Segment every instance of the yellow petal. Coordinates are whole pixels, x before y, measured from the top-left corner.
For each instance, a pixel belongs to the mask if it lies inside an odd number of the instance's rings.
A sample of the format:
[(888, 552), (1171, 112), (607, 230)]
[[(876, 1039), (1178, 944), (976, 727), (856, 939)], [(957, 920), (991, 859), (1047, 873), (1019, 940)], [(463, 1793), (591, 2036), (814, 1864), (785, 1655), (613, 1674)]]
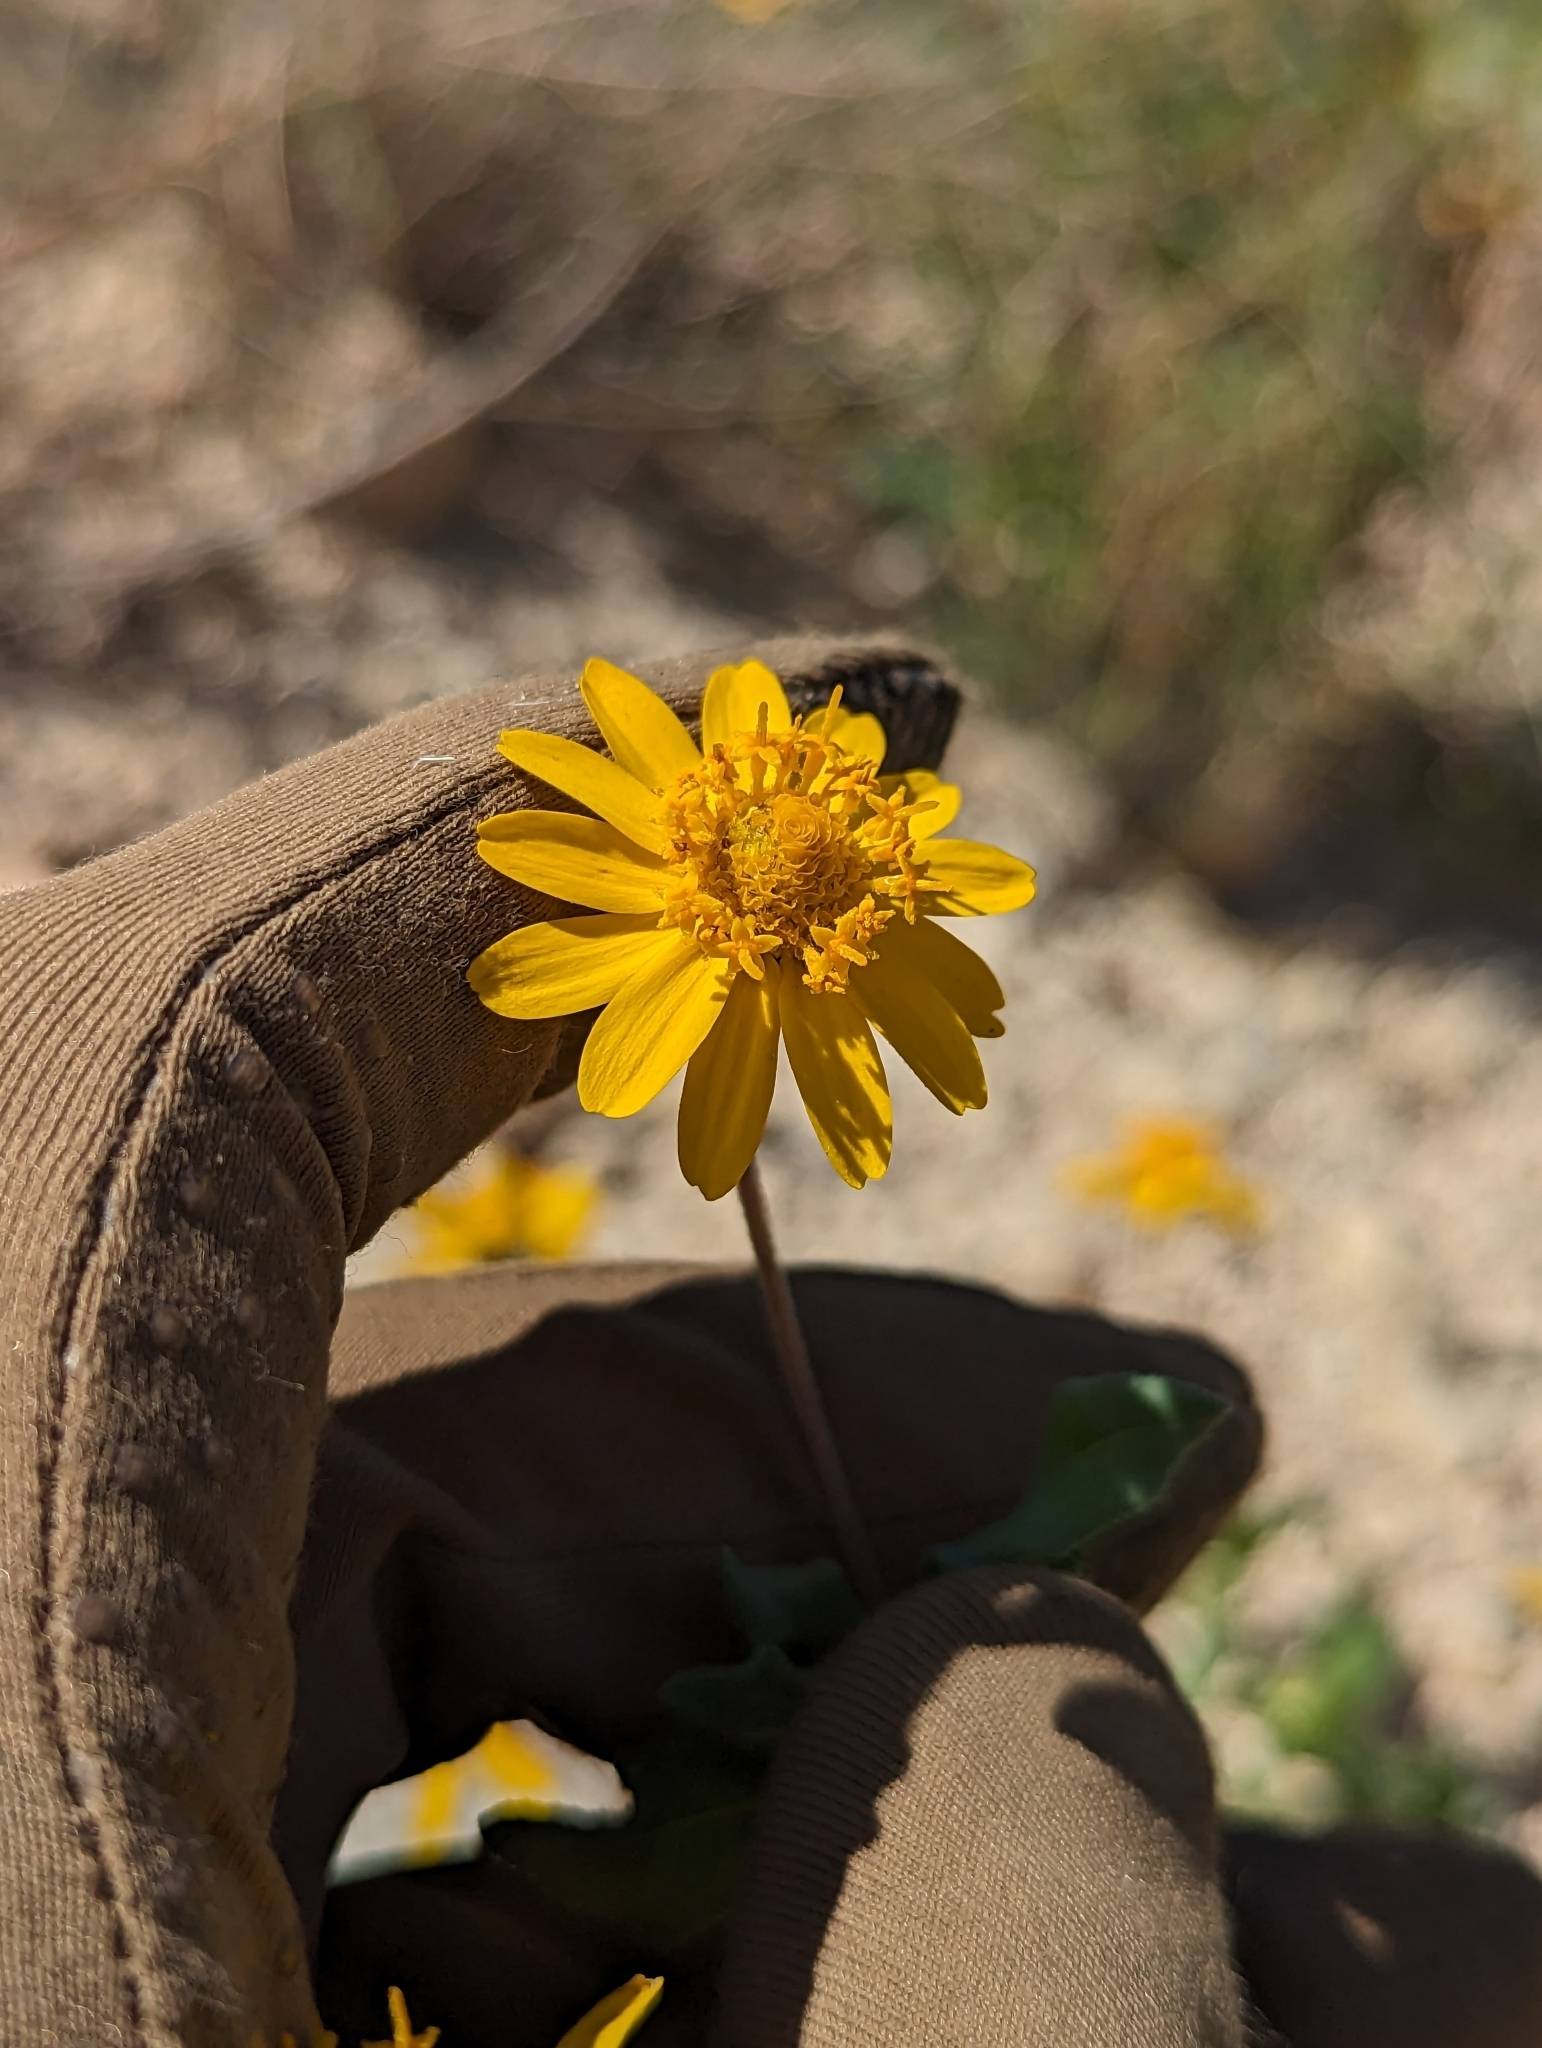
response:
[(946, 829), (955, 819), (961, 806), (962, 792), (959, 786), (943, 782), (933, 771), (913, 770), (900, 775), (882, 777), (880, 786), (883, 794), (888, 795), (903, 787), (909, 800), (924, 800), (929, 807), (914, 814), (910, 824), (911, 833), (917, 840), (929, 838)]
[[(404, 1995), (398, 1987), (388, 1988), (387, 2000), (392, 2026), (392, 2042), (365, 2043), (362, 2048), (436, 2048), (441, 2031), (436, 2027), (428, 2027), (420, 2033), (413, 2028)], [(292, 2042), (292, 2036), (281, 2037), (280, 2048), (286, 2038)]]
[(1037, 885), (1034, 869), (997, 847), (969, 840), (939, 840), (929, 843), (924, 856), (929, 880), (945, 885), (941, 893), (926, 892), (925, 907), (930, 913), (951, 916), (994, 914), (1016, 910), (1033, 899)]
[(993, 971), (973, 949), (957, 938), (948, 926), (923, 916), (912, 926), (896, 918), (882, 937), (879, 950), (885, 959), (901, 955), (907, 972), (921, 975), (939, 989), (975, 1038), (992, 1039), (1002, 1036), (1005, 1028), (996, 1013), (1004, 1006), (1005, 996)]
[(965, 1022), (944, 996), (920, 971), (914, 971), (902, 948), (878, 954), (851, 979), (851, 995), (911, 1069), (936, 1098), (956, 1114), (986, 1105), (987, 1089), (982, 1062)]
[[(875, 767), (880, 766), (887, 750), (886, 734), (880, 721), (872, 713), (852, 713), (839, 708), (825, 730), (829, 738), (857, 757), (868, 761)], [(817, 712), (809, 722), (816, 732), (820, 730), (823, 714)]]
[(606, 911), (640, 913), (660, 910), (668, 871), (662, 862), (601, 820), (555, 812), (523, 811), (496, 815), (478, 826), (478, 852), (494, 869), (531, 889), (560, 900)]
[(557, 2048), (624, 2048), (655, 2009), (661, 1999), (664, 1978), (636, 1975), (599, 2004), (562, 2037)]
[(469, 984), (487, 1007), (502, 1015), (526, 1019), (572, 1015), (605, 1004), (658, 947), (670, 945), (677, 934), (658, 931), (656, 914), (635, 915), (597, 914), (535, 924), (502, 937), (478, 956), (467, 973)]
[(373, 1788), (354, 1809), (326, 1869), (328, 1887), (342, 1887), (401, 1870), (474, 1862), (484, 1854), (482, 1828), (493, 1821), (515, 1819), (589, 1826), (611, 1826), (630, 1819), (636, 1803), (614, 1767), (525, 1721), (494, 1723), (474, 1747), (417, 1775)]
[(734, 981), (716, 1024), (689, 1062), (681, 1098), (678, 1125), (678, 1155), (684, 1178), (709, 1200), (716, 1200), (736, 1186), (748, 1167), (761, 1140), (775, 1085), (779, 1036), (777, 992), (782, 970), (777, 960), (767, 960), (763, 981), (741, 972)]
[(767, 705), (769, 731), (785, 730), (792, 724), (792, 713), (781, 682), (768, 667), (757, 659), (716, 669), (708, 681), (702, 704), (703, 752), (736, 736), (756, 731), (760, 705)]
[(789, 966), (781, 975), (780, 1020), (793, 1074), (812, 1125), (830, 1162), (849, 1185), (858, 1188), (886, 1172), (892, 1145), (892, 1123), (890, 1098), (879, 1053), (866, 1018), (848, 995), (811, 993), (796, 968)]
[(681, 933), (664, 934), (670, 942), (625, 983), (592, 1028), (579, 1066), (578, 1093), (583, 1108), (613, 1117), (627, 1116), (646, 1106), (685, 1065), (719, 1017), (733, 973), (730, 962), (708, 956)]
[(617, 764), (655, 793), (700, 763), (701, 755), (678, 716), (647, 684), (605, 660), (594, 658), (585, 663), (580, 686), (585, 701)]
[(587, 747), (554, 734), (516, 729), (500, 734), (499, 752), (516, 766), (538, 777), (610, 823), (634, 842), (652, 852), (665, 853), (669, 848), (656, 795), (619, 765)]

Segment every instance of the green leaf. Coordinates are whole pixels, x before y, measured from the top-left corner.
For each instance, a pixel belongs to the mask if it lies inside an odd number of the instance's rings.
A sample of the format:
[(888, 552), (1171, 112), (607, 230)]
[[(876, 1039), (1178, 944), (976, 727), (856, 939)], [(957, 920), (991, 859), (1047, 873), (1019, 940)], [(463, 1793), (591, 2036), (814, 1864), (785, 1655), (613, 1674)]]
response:
[(804, 1700), (809, 1680), (780, 1647), (764, 1643), (737, 1665), (693, 1667), (672, 1675), (659, 1689), (659, 1701), (666, 1714), (685, 1726), (713, 1738), (731, 1752), (748, 1757), (769, 1758)]
[(1181, 1463), (1215, 1427), (1228, 1406), (1220, 1395), (1190, 1382), (1157, 1375), (1108, 1375), (1065, 1381), (1054, 1390), (1035, 1478), (1021, 1502), (1005, 1519), (931, 1551), (932, 1569), (950, 1571), (987, 1563), (1073, 1564), (1096, 1538), (1153, 1507), (1166, 1493)]
[(835, 1648), (862, 1618), (863, 1607), (843, 1568), (832, 1559), (820, 1558), (794, 1565), (752, 1566), (728, 1547), (720, 1551), (720, 1570), (729, 1607), (747, 1645), (752, 1649), (767, 1645), (786, 1651), (791, 1656), (815, 1662)]
[(1362, 1750), (1390, 1741), (1389, 1724), (1398, 1695), (1408, 1687), (1408, 1676), (1389, 1630), (1364, 1595), (1354, 1594), (1315, 1628), (1288, 1668), (1270, 1675), (1260, 1687), (1259, 1712), (1284, 1751), (1315, 1756), (1333, 1764), (1343, 1764)]

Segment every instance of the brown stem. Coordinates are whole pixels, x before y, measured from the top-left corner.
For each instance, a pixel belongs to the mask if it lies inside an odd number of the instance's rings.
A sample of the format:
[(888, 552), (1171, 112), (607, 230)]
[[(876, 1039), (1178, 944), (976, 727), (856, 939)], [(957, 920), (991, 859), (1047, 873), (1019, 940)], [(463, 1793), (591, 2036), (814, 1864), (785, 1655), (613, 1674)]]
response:
[(876, 1560), (842, 1463), (786, 1274), (776, 1254), (764, 1192), (756, 1164), (752, 1161), (737, 1188), (754, 1254), (774, 1350), (799, 1428), (832, 1522), (842, 1562), (865, 1605), (874, 1606), (884, 1597)]

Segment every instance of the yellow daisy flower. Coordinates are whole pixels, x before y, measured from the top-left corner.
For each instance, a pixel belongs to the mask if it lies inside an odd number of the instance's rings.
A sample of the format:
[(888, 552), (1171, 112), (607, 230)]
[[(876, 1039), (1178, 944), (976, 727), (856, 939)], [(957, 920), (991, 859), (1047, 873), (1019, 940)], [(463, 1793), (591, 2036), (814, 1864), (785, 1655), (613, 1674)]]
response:
[(799, 0), (715, 0), (721, 10), (744, 22), (759, 24), (772, 19), (792, 6), (799, 4)]
[(794, 719), (780, 681), (758, 660), (716, 670), (703, 696), (702, 747), (649, 685), (603, 660), (588, 662), (580, 688), (613, 758), (556, 735), (515, 729), (500, 736), (502, 754), (596, 815), (533, 809), (490, 817), (479, 826), (479, 853), (504, 876), (589, 911), (520, 929), (489, 947), (471, 966), (470, 984), (493, 1011), (528, 1020), (603, 1008), (583, 1053), (577, 1088), (584, 1108), (615, 1118), (636, 1113), (686, 1067), (677, 1133), (684, 1177), (710, 1200), (729, 1192), (748, 1168), (766, 1125), (781, 1042), (813, 1127), (835, 1170), (855, 1188), (887, 1170), (892, 1139), (890, 1098), (874, 1028), (954, 1113), (985, 1105), (986, 1081), (974, 1039), (999, 1036), (1002, 992), (993, 973), (941, 920), (1018, 909), (1034, 896), (1033, 869), (991, 845), (940, 836), (958, 811), (960, 791), (925, 770), (882, 776), (885, 735), (875, 717), (842, 711), (838, 694), (811, 720)]
[(1514, 1566), (1509, 1575), (1509, 1589), (1511, 1600), (1520, 1617), (1535, 1627), (1542, 1628), (1542, 1565)]
[(1253, 1187), (1224, 1160), (1216, 1133), (1206, 1125), (1184, 1119), (1148, 1119), (1131, 1122), (1119, 1150), (1107, 1157), (1074, 1162), (1067, 1170), (1068, 1185), (1087, 1201), (1119, 1205), (1132, 1222), (1148, 1228), (1167, 1228), (1190, 1218), (1205, 1218), (1242, 1236), (1254, 1232), (1260, 1224), (1259, 1204)]
[(416, 1273), (440, 1273), (517, 1256), (559, 1261), (571, 1256), (590, 1225), (600, 1190), (591, 1176), (575, 1168), (549, 1165), (500, 1147), (471, 1177), (456, 1178), (425, 1193), (409, 1212), (416, 1240), (408, 1261)]

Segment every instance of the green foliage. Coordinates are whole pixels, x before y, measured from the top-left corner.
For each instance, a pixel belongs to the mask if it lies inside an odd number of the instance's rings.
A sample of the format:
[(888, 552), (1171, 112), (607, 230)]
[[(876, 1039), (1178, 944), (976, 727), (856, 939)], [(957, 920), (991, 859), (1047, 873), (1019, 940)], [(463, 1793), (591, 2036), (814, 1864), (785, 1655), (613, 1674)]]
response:
[(1249, 1567), (1299, 1508), (1264, 1517), (1238, 1517), (1198, 1560), (1174, 1598), (1184, 1611), (1183, 1652), (1174, 1658), (1175, 1674), (1201, 1713), (1247, 1714), (1257, 1723), (1264, 1762), (1223, 1774), (1222, 1801), (1234, 1812), (1286, 1822), (1301, 1819), (1287, 1766), (1295, 1758), (1320, 1764), (1321, 1799), (1310, 1817), (1315, 1821), (1368, 1820), (1409, 1825), (1483, 1826), (1493, 1803), (1477, 1771), (1448, 1745), (1433, 1738), (1418, 1724), (1408, 1667), (1372, 1599), (1363, 1591), (1348, 1592), (1296, 1641), (1284, 1647), (1247, 1634), (1238, 1623), (1239, 1596)]
[(1488, 1809), (1479, 1780), (1455, 1753), (1407, 1721), (1410, 1674), (1384, 1622), (1364, 1594), (1353, 1594), (1326, 1616), (1284, 1666), (1257, 1674), (1254, 1693), (1258, 1713), (1285, 1755), (1317, 1758), (1332, 1771), (1340, 1817), (1425, 1824), (1476, 1825)]
[(1183, 1461), (1217, 1424), (1227, 1407), (1222, 1397), (1201, 1386), (1157, 1375), (1107, 1375), (1067, 1381), (1055, 1388), (1039, 1460), (1028, 1492), (1008, 1517), (961, 1540), (938, 1546), (931, 1555), (935, 1569), (952, 1570), (985, 1563), (1074, 1565), (1090, 1544), (1127, 1519), (1147, 1512), (1162, 1499)]
[(1015, 92), (980, 135), (977, 156), (955, 165), (908, 218), (918, 267), (968, 306), (957, 351), (923, 404), (857, 418), (874, 507), (911, 525), (943, 567), (934, 603), (1005, 689), (1041, 706), (1141, 690), (1147, 720), (1224, 691), (1255, 688), (1374, 489), (1427, 463), (1414, 309), (1436, 260), (1411, 211), (1414, 192), (1458, 139), (1431, 127), (1422, 95), (1426, 67), (1448, 44), (1413, 5), (1332, 5), (1314, 11), (1309, 34), (1294, 4), (1108, 10), (973, 10), (955, 56), (972, 71), (1013, 58)]
[[(781, 200), (811, 208), (843, 251), (842, 289), (790, 273), (775, 322), (742, 327), (747, 418), (787, 451), (787, 486), (801, 498), (813, 464), (833, 457), (851, 497), (907, 544), (896, 608), (911, 605), (1009, 704), (1059, 721), (1113, 767), (1144, 815), (1175, 822), (1227, 741), (1288, 739), (1320, 729), (1329, 656), (1316, 635), (1322, 601), (1371, 505), (1389, 486), (1440, 487), (1450, 417), (1428, 401), (1470, 260), (1505, 214), (1505, 191), (1535, 191), (1542, 154), (1542, 11), (1511, 0), (1328, 0), (1306, 9), (1296, 0), (1158, 0), (1089, 9), (985, 0), (951, 10), (849, 9), (852, 33), (883, 21), (873, 96), (794, 123), (806, 164), (763, 145)], [(839, 22), (811, 8), (793, 25), (812, 72), (843, 54)], [(1470, 186), (1474, 169), (1495, 210), (1442, 226), (1441, 193)]]

